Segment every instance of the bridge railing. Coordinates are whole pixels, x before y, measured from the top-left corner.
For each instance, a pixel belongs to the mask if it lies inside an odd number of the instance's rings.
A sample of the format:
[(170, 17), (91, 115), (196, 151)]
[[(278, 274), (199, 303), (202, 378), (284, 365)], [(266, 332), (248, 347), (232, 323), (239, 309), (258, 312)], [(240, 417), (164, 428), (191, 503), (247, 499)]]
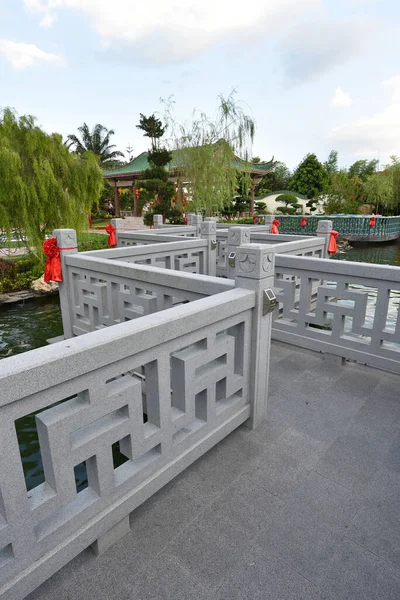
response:
[[(270, 319), (259, 311), (257, 293), (251, 289), (228, 289), (225, 282), (216, 282), (221, 292), (207, 297), (200, 276), (195, 276), (203, 292), (188, 292), (189, 297), (198, 300), (22, 354), (1, 360), (0, 382), (0, 600), (20, 600), (90, 545), (98, 554), (129, 531), (129, 513), (238, 426), (250, 418), (250, 423), (265, 414), (269, 345), (268, 336), (253, 338), (268, 333)], [(35, 415), (39, 450), (45, 481), (27, 491), (15, 422), (29, 415)], [(252, 348), (258, 347), (261, 339), (258, 371), (254, 373)], [(108, 261), (118, 275), (112, 283), (118, 283), (124, 272), (117, 261)], [(86, 473), (87, 483), (78, 488), (75, 475), (78, 469)], [(87, 264), (87, 280), (99, 274)], [(172, 274), (159, 268), (157, 276)], [(151, 267), (142, 267), (151, 279)], [(258, 392), (258, 405), (253, 401)], [(125, 264), (123, 269), (134, 268)]]
[(333, 228), (339, 232), (341, 236), (345, 237), (351, 241), (361, 240), (367, 240), (394, 239), (400, 236), (400, 216), (387, 217), (381, 216), (375, 216), (375, 225), (370, 226), (371, 215), (324, 215), (306, 216), (306, 224), (301, 227), (302, 215), (280, 215), (277, 217), (280, 222), (279, 233), (289, 234), (316, 235), (319, 221), (328, 219), (333, 221)]
[[(399, 310), (392, 307), (400, 302), (400, 269), (389, 266), (326, 260), (277, 254), (276, 258), (275, 273), (275, 288), (278, 304), (274, 314), (273, 329), (273, 338), (299, 346), (328, 353), (400, 374), (400, 325)], [(319, 282), (316, 291), (314, 282)]]

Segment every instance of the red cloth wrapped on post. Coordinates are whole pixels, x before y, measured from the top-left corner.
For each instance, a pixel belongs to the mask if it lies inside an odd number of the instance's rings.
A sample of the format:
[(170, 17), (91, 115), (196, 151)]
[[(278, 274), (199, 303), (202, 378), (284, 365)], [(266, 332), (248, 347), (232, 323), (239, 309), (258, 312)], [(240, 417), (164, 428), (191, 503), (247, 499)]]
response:
[(116, 233), (115, 235), (116, 230), (113, 226), (112, 224), (108, 224), (105, 229), (108, 234), (109, 234), (108, 245), (109, 247), (116, 246), (117, 242), (116, 237)]
[(303, 216), (300, 223), (301, 227), (305, 227), (307, 223), (307, 221), (306, 217)]
[(337, 251), (337, 244), (336, 240), (339, 234), (337, 231), (333, 230), (330, 233), (330, 238), (328, 246), (328, 253), (331, 254), (335, 254)]
[(372, 216), (369, 222), (369, 226), (372, 227), (374, 227), (376, 223), (376, 217), (374, 216)]
[(253, 224), (256, 224), (256, 217), (254, 214), (253, 219)]
[(57, 244), (57, 240), (53, 236), (53, 238), (46, 240), (43, 244), (43, 250), (45, 254), (48, 258), (46, 262), (44, 274), (44, 281), (47, 283), (51, 281), (58, 282), (63, 282), (62, 273), (61, 263), (60, 256), (60, 250)]
[(274, 234), (279, 234), (279, 230), (278, 228), (280, 224), (280, 222), (276, 219), (275, 218), (272, 224), (271, 233)]

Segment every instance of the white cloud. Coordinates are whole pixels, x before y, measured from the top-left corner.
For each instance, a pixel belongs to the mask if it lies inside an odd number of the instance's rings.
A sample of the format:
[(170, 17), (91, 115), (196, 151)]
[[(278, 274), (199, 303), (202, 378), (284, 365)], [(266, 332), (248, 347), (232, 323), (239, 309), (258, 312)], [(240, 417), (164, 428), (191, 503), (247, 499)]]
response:
[(186, 59), (210, 47), (215, 43), (229, 39), (240, 43), (249, 42), (256, 37), (273, 33), (304, 15), (321, 5), (322, 0), (248, 0), (244, 9), (243, 3), (228, 0), (149, 0), (145, 2), (136, 2), (130, 0), (51, 0), (23, 0), (27, 9), (42, 16), (41, 26), (49, 26), (62, 9), (70, 9), (85, 15), (101, 38), (104, 45), (108, 46), (114, 42), (121, 42), (132, 45), (139, 56), (150, 62), (161, 64)]
[(0, 57), (3, 57), (11, 63), (12, 67), (16, 70), (23, 70), (30, 67), (38, 66), (43, 63), (53, 64), (57, 66), (64, 66), (65, 63), (63, 58), (55, 54), (45, 52), (33, 44), (19, 43), (4, 39), (0, 39)]
[(352, 98), (351, 98), (350, 94), (345, 93), (343, 89), (339, 86), (335, 91), (334, 95), (331, 100), (330, 105), (336, 107), (347, 107), (351, 106), (352, 102)]
[(332, 129), (329, 135), (330, 141), (340, 147), (361, 155), (375, 155), (378, 153), (384, 156), (388, 157), (392, 154), (400, 154), (400, 75), (396, 75), (388, 80), (382, 82), (380, 86), (388, 91), (388, 98), (387, 105), (380, 111), (372, 115), (363, 117), (354, 121), (346, 123), (336, 128)]
[(346, 63), (362, 53), (368, 46), (368, 37), (372, 30), (371, 22), (360, 17), (339, 21), (332, 21), (325, 17), (301, 22), (285, 33), (279, 44), (284, 70), (288, 81), (295, 84), (318, 78), (335, 67)]

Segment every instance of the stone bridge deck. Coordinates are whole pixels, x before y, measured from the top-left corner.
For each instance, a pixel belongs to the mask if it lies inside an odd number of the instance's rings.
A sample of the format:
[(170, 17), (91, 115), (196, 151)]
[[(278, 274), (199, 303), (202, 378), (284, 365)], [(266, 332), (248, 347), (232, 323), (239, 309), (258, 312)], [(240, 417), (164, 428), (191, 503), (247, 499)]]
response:
[(400, 594), (400, 377), (370, 368), (348, 363), (344, 367), (324, 361), (321, 355), (273, 342), (268, 422), (252, 432), (241, 427), (133, 513), (131, 534), (97, 559), (88, 549), (29, 596), (29, 600), (304, 600), (399, 600)]

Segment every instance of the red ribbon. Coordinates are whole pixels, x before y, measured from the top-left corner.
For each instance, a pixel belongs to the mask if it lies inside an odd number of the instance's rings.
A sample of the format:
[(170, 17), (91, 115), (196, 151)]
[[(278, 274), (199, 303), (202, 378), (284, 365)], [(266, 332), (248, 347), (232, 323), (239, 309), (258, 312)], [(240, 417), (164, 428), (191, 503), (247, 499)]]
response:
[(302, 227), (306, 226), (307, 222), (307, 221), (306, 217), (303, 216), (300, 223), (301, 227)]
[(279, 234), (279, 230), (278, 227), (280, 226), (280, 222), (276, 219), (275, 218), (272, 224), (271, 233), (274, 234)]
[(253, 224), (256, 224), (256, 216), (253, 216)]
[(336, 240), (339, 234), (337, 231), (333, 230), (330, 233), (330, 238), (328, 246), (328, 253), (331, 254), (335, 254), (337, 251), (337, 244)]
[(47, 283), (51, 281), (59, 282), (63, 282), (62, 273), (61, 263), (60, 256), (60, 248), (58, 247), (56, 238), (52, 238), (44, 241), (43, 246), (43, 250), (45, 254), (48, 258), (46, 262), (44, 274), (44, 281)]
[(106, 231), (109, 235), (108, 241), (108, 245), (109, 247), (116, 246), (117, 242), (115, 232), (116, 232), (116, 228), (114, 228), (112, 224), (108, 224), (105, 229)]
[(374, 227), (376, 223), (376, 219), (375, 216), (372, 216), (369, 222), (369, 226), (372, 227)]

